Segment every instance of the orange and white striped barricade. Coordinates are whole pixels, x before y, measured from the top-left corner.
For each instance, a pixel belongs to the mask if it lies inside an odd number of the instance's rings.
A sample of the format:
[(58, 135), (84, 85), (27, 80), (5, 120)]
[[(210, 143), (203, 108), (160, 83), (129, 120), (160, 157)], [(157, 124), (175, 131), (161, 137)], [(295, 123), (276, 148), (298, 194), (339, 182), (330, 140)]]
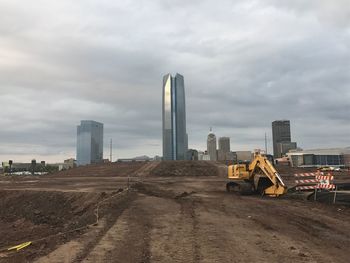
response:
[(296, 185), (296, 190), (300, 191), (305, 190), (312, 190), (317, 189), (319, 182), (318, 178), (317, 177), (325, 175), (322, 172), (318, 171), (319, 172), (303, 173), (298, 173), (294, 174), (294, 175), (296, 179), (295, 181)]
[(336, 185), (332, 183), (334, 179), (334, 176), (332, 174), (328, 173), (327, 175), (322, 175), (316, 176), (316, 178), (319, 182), (318, 185), (318, 189), (326, 189), (331, 190), (335, 189)]

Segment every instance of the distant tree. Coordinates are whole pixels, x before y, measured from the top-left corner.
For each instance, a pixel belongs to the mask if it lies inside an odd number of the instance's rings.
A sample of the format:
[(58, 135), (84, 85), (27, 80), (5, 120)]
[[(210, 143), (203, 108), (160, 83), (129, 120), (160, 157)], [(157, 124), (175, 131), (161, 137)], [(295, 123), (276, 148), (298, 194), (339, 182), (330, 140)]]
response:
[(45, 169), (45, 172), (49, 173), (53, 173), (58, 171), (59, 169), (59, 167), (57, 166), (50, 165), (46, 165), (44, 171)]

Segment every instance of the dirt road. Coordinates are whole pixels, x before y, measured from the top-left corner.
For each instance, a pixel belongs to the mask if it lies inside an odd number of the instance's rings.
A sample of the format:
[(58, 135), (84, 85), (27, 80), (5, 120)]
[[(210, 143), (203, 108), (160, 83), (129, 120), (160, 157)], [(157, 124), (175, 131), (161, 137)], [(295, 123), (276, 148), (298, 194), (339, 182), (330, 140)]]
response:
[[(69, 214), (65, 218), (67, 222), (52, 226), (50, 221), (36, 223), (29, 217), (23, 218), (23, 225), (28, 224), (45, 229), (46, 233), (63, 231), (72, 222), (77, 221), (78, 227), (84, 222), (93, 223), (95, 219), (93, 206), (82, 204), (98, 202), (110, 197), (105, 205), (101, 207), (101, 217), (99, 223), (81, 231), (62, 237), (53, 237), (15, 253), (0, 255), (0, 262), (349, 262), (350, 254), (350, 209), (342, 206), (333, 206), (301, 200), (265, 198), (250, 196), (237, 196), (225, 192), (225, 183), (223, 178), (215, 177), (147, 177), (134, 179), (130, 190), (113, 197), (111, 190), (126, 187), (126, 178), (105, 178), (98, 177), (87, 180), (83, 177), (75, 178), (71, 177), (69, 186), (67, 179), (57, 179), (56, 186), (40, 179), (35, 183), (22, 181), (15, 183), (2, 183), (2, 192), (25, 192), (29, 194), (36, 192), (43, 196), (62, 195), (59, 201), (68, 204), (60, 209), (62, 215)], [(80, 201), (83, 207), (78, 211), (68, 203), (73, 200), (76, 206)], [(7, 235), (11, 242), (19, 241), (9, 229)], [(2, 215), (0, 223), (12, 226), (8, 219)], [(56, 191), (66, 186), (70, 191)], [(4, 228), (0, 229), (0, 236), (3, 240)], [(84, 218), (83, 222), (78, 222), (80, 217)]]

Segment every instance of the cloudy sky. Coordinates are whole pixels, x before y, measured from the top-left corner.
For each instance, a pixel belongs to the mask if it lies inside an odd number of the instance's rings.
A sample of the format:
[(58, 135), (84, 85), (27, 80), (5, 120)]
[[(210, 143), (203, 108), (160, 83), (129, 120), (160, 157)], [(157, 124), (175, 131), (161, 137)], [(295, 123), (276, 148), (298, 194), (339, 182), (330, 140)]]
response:
[(0, 0), (0, 104), (1, 114), (0, 137), (0, 160), (28, 161), (33, 158), (54, 162), (75, 156), (76, 127), (81, 119), (91, 119), (105, 123), (105, 154), (107, 158), (109, 138), (114, 138), (114, 158), (161, 154), (161, 100), (162, 76), (167, 73), (181, 73), (185, 79), (187, 114), (187, 126), (190, 148), (206, 149), (206, 137), (211, 125), (218, 136), (230, 136), (232, 150), (250, 150), (264, 147), (264, 133), (267, 133), (271, 150), (271, 122), (276, 119), (291, 119), (292, 139), (303, 148), (334, 147), (350, 146), (350, 0), (259, 0), (253, 1), (233, 0), (137, 0), (84, 0), (68, 1), (38, 0), (34, 1)]

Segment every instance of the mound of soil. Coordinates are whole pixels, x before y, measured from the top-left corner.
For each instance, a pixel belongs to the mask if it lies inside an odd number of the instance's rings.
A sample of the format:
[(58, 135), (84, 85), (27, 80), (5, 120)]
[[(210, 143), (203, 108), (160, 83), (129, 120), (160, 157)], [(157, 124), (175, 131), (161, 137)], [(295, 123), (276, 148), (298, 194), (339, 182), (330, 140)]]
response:
[(105, 177), (112, 176), (127, 176), (133, 173), (146, 164), (143, 162), (132, 162), (128, 163), (114, 163), (98, 164), (94, 164), (82, 166), (67, 170), (58, 172), (53, 174), (52, 176), (107, 176)]
[[(85, 226), (95, 223), (96, 219), (95, 212), (96, 204), (114, 194), (99, 193), (64, 192), (26, 191), (0, 191), (0, 237), (0, 249), (2, 249), (29, 241), (35, 241), (31, 246), (21, 251), (21, 259), (17, 259), (15, 254), (11, 256), (14, 261), (7, 261), (0, 258), (0, 262), (28, 262), (26, 261), (21, 261), (22, 259), (31, 260), (50, 251), (59, 244), (69, 240), (83, 231)], [(105, 207), (99, 210), (100, 218), (110, 212)], [(80, 228), (84, 228), (78, 231), (68, 232)], [(51, 238), (47, 238), (53, 235), (57, 235)], [(46, 238), (43, 240), (39, 239)]]
[(162, 177), (163, 176), (167, 177), (176, 176), (183, 176), (187, 177), (194, 176), (218, 176), (219, 172), (217, 167), (214, 162), (194, 161), (161, 161), (154, 169), (150, 171), (150, 176), (158, 176)]

